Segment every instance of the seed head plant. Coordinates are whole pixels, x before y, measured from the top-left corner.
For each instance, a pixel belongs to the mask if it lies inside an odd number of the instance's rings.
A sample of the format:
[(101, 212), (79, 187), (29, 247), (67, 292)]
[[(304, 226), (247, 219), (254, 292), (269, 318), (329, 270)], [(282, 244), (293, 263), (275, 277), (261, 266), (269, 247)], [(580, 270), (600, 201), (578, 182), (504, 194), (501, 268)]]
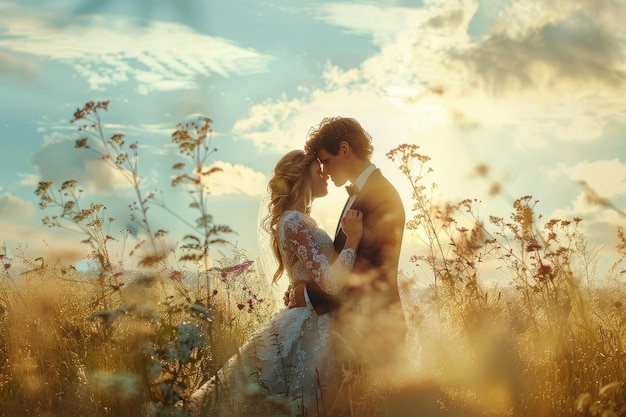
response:
[[(194, 230), (200, 232), (200, 237), (190, 234), (185, 236), (181, 249), (185, 252), (180, 259), (203, 264), (205, 270), (210, 267), (209, 248), (214, 245), (227, 243), (220, 235), (234, 232), (228, 225), (214, 224), (213, 217), (208, 211), (208, 200), (210, 193), (208, 181), (211, 176), (222, 171), (219, 167), (205, 167), (206, 161), (218, 149), (211, 146), (212, 120), (205, 116), (194, 116), (183, 122), (178, 124), (177, 129), (172, 135), (172, 142), (178, 146), (180, 154), (192, 161), (189, 170), (185, 172), (187, 166), (184, 162), (177, 163), (172, 167), (178, 173), (172, 181), (172, 186), (185, 188), (192, 201), (189, 206), (199, 213), (193, 226), (185, 219), (180, 218)], [(161, 199), (161, 206), (167, 208)]]
[[(127, 145), (123, 134), (119, 133), (114, 134), (108, 140), (105, 134), (100, 112), (108, 110), (109, 101), (94, 102), (87, 102), (82, 108), (77, 109), (71, 123), (80, 124), (79, 131), (87, 135), (75, 141), (75, 148), (91, 150), (97, 154), (100, 160), (119, 173), (128, 181), (135, 193), (136, 199), (129, 206), (131, 219), (145, 234), (147, 241), (141, 241), (132, 252), (136, 253), (141, 248), (144, 252), (139, 262), (139, 266), (152, 266), (164, 261), (167, 255), (163, 242), (163, 238), (167, 232), (163, 230), (154, 231), (148, 219), (149, 200), (154, 196), (153, 191), (146, 194), (142, 187), (142, 178), (139, 172), (139, 146), (137, 142)], [(92, 140), (96, 141), (95, 145)]]
[(45, 226), (61, 228), (86, 236), (82, 242), (88, 245), (92, 250), (90, 256), (99, 267), (101, 279), (112, 272), (114, 266), (108, 246), (110, 242), (116, 240), (110, 233), (111, 224), (115, 219), (111, 217), (105, 218), (106, 206), (100, 203), (89, 203), (87, 207), (83, 208), (81, 201), (84, 191), (75, 180), (66, 180), (56, 192), (52, 182), (40, 181), (35, 193), (39, 198), (39, 205), (41, 209), (57, 208), (61, 210), (61, 214), (43, 217), (42, 222)]
[(426, 254), (414, 254), (410, 260), (418, 266), (426, 265), (433, 277), (432, 290), (437, 297), (441, 291), (447, 300), (452, 300), (460, 306), (467, 307), (468, 303), (478, 308), (486, 307), (489, 301), (479, 279), (482, 264), (493, 253), (495, 241), (487, 235), (481, 222), (476, 216), (478, 200), (466, 199), (456, 203), (443, 203), (435, 200), (436, 184), (432, 183), (429, 188), (422, 184), (433, 170), (429, 165), (430, 157), (419, 152), (419, 146), (412, 144), (403, 144), (387, 153), (387, 157), (392, 160), (408, 180), (412, 190), (413, 205), (412, 209), (413, 217), (406, 222), (406, 229), (419, 236), (426, 249)]
[[(437, 302), (420, 304), (419, 342), (422, 346), (420, 361), (422, 371), (438, 377), (444, 383), (441, 400), (446, 407), (478, 405), (490, 415), (623, 415), (625, 399), (623, 383), (613, 383), (625, 375), (624, 361), (607, 359), (622, 357), (624, 350), (616, 335), (626, 322), (622, 319), (616, 323), (616, 306), (621, 303), (600, 304), (599, 299), (606, 296), (602, 287), (598, 288), (595, 265), (598, 251), (577, 228), (583, 219), (545, 219), (536, 213), (537, 202), (530, 195), (515, 199), (510, 219), (491, 215), (487, 225), (478, 219), (478, 201), (469, 199), (456, 203), (440, 203), (433, 198), (434, 184), (429, 188), (421, 184), (431, 170), (427, 165), (430, 158), (420, 153), (417, 146), (404, 144), (387, 154), (409, 181), (413, 190), (414, 214), (407, 223), (406, 228), (422, 237), (426, 254), (416, 254), (411, 259), (418, 266), (426, 264), (434, 280), (432, 291)], [(506, 288), (485, 289), (482, 264), (498, 265), (497, 270), (509, 277)], [(623, 250), (623, 236), (618, 228), (619, 247)], [(603, 200), (602, 207), (615, 208)]]

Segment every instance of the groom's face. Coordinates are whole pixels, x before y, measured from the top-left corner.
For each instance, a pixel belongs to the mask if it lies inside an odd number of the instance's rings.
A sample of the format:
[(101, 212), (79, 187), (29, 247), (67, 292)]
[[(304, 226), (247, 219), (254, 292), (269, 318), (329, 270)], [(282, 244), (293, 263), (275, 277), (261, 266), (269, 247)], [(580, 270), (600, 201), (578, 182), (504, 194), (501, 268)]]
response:
[(340, 156), (341, 152), (336, 155), (334, 155), (322, 148), (322, 149), (318, 151), (316, 155), (322, 166), (322, 170), (323, 174), (330, 178), (337, 187), (344, 185), (348, 179), (345, 172), (344, 165)]

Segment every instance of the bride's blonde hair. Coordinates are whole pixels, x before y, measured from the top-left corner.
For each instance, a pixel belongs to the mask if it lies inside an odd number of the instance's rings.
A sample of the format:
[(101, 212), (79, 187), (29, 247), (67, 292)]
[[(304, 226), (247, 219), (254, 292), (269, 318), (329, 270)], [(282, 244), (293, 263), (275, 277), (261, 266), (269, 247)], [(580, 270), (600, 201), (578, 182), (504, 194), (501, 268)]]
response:
[(312, 200), (311, 178), (309, 168), (316, 159), (315, 155), (307, 154), (301, 150), (295, 150), (289, 152), (280, 159), (276, 165), (272, 176), (268, 183), (269, 199), (268, 207), (269, 213), (262, 223), (271, 237), (271, 247), (278, 264), (278, 267), (271, 282), (276, 283), (284, 271), (284, 264), (279, 250), (278, 233), (278, 223), (281, 215), (287, 210), (298, 206), (309, 207)]

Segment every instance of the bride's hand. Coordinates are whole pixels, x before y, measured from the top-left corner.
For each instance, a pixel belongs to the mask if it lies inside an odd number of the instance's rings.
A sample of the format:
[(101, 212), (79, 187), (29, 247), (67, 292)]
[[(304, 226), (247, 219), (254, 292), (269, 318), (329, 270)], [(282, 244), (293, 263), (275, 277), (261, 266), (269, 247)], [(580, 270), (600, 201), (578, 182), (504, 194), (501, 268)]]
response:
[(349, 209), (344, 216), (341, 221), (341, 226), (346, 236), (358, 242), (361, 238), (363, 233), (363, 214), (361, 211)]

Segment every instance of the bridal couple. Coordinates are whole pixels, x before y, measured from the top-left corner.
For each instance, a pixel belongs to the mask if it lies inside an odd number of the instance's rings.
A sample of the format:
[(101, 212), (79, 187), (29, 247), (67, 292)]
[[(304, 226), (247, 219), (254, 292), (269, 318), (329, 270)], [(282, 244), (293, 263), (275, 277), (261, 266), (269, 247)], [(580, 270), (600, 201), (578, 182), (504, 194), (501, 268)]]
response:
[[(384, 372), (403, 364), (402, 355), (394, 353), (403, 351), (406, 330), (397, 284), (398, 263), (405, 219), (405, 212), (398, 192), (371, 162), (373, 148), (370, 136), (354, 118), (325, 118), (309, 135), (304, 151), (297, 150), (287, 153), (276, 165), (268, 186), (270, 195), (269, 212), (264, 225), (271, 236), (271, 247), (279, 265), (274, 275), (274, 282), (285, 273), (290, 285), (285, 308), (276, 314), (244, 344), (229, 362), (191, 397), (190, 406), (196, 416), (244, 416), (253, 415), (292, 416), (326, 416), (336, 395), (341, 376), (341, 368), (352, 361), (365, 363), (371, 373)], [(309, 216), (312, 200), (326, 195), (329, 177), (337, 187), (350, 182), (348, 201), (339, 219), (335, 236), (331, 237)]]

